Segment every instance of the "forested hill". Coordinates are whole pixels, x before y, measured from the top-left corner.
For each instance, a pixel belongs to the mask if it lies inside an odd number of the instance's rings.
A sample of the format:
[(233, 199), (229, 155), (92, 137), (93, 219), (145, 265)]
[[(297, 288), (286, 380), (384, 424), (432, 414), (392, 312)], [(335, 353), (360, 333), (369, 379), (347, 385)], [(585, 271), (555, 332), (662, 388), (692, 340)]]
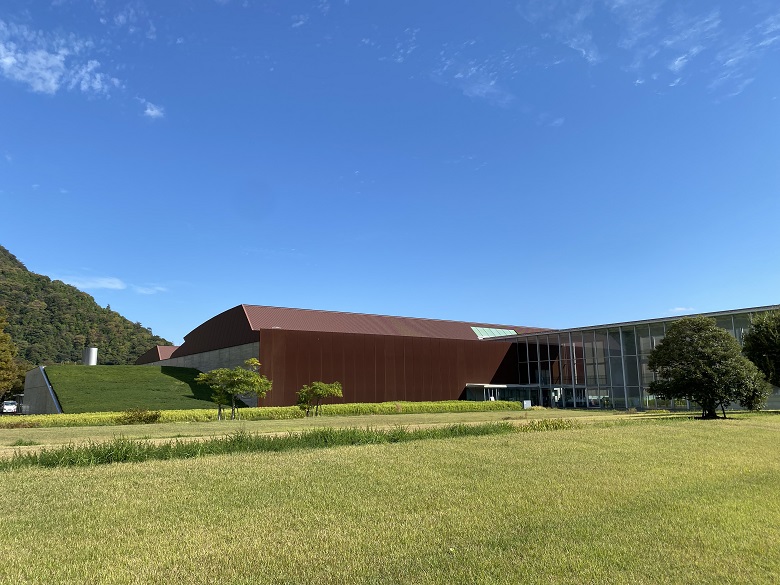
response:
[(91, 296), (63, 282), (30, 272), (19, 260), (4, 247), (0, 245), (0, 304), (7, 309), (8, 331), (19, 350), (19, 357), (37, 365), (81, 360), (83, 349), (91, 346), (98, 347), (98, 361), (102, 364), (132, 364), (137, 357), (155, 345), (172, 345), (168, 341), (152, 334), (151, 330), (130, 321), (108, 308), (101, 308)]

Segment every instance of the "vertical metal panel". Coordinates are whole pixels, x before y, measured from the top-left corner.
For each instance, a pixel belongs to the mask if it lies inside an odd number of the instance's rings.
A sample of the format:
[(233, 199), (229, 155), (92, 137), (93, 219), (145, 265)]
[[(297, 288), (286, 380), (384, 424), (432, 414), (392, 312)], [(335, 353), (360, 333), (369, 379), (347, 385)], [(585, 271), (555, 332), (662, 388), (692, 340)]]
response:
[(384, 382), (380, 386), (377, 396), (379, 402), (389, 401), (396, 386), (396, 378), (397, 374), (395, 360), (395, 345), (392, 337), (383, 336), (381, 345), (384, 349), (382, 353), (384, 360)]
[(405, 361), (405, 339), (401, 337), (392, 337), (391, 341), (394, 347), (395, 361), (395, 383), (387, 400), (404, 400), (405, 398), (407, 373)]
[(302, 386), (318, 379), (327, 382), (340, 381), (344, 387), (344, 401), (357, 402), (458, 399), (467, 382), (517, 383), (517, 369), (513, 362), (517, 360), (513, 344), (509, 343), (432, 339), (375, 335), (301, 332), (297, 331), (266, 331), (261, 335), (260, 356), (264, 372), (273, 382), (273, 389), (263, 404), (270, 405), (289, 405), (295, 403), (297, 390)]

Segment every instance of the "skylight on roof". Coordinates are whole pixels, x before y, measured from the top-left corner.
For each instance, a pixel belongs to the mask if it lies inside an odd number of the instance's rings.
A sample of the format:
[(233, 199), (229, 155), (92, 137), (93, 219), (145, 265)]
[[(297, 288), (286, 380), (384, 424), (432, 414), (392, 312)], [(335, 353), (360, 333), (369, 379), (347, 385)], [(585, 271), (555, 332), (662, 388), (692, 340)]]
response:
[(517, 332), (515, 330), (507, 329), (487, 328), (481, 327), (476, 327), (472, 326), (471, 328), (479, 339), (484, 339), (488, 338), (508, 336), (513, 335), (517, 335)]

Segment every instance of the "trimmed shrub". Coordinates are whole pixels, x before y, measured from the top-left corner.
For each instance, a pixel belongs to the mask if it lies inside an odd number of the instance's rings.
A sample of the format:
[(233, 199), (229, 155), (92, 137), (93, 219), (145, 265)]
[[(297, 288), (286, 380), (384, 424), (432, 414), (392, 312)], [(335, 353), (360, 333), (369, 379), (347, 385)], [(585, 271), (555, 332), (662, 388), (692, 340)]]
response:
[(161, 415), (161, 411), (153, 411), (142, 409), (132, 409), (122, 412), (116, 419), (117, 424), (122, 425), (147, 424), (153, 424), (159, 422)]

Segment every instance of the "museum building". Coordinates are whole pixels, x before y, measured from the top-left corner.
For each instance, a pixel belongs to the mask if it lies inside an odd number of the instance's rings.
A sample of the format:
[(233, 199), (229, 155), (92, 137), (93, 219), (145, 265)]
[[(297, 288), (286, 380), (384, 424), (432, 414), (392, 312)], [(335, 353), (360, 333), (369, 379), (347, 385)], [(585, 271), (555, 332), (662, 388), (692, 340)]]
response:
[[(648, 391), (654, 374), (648, 367), (649, 352), (663, 339), (667, 327), (680, 316), (559, 330), (515, 326), (248, 305), (238, 305), (210, 319), (186, 335), (182, 347), (154, 347), (138, 359), (136, 363), (197, 368), (202, 371), (241, 365), (247, 358), (259, 358), (262, 372), (273, 382), (273, 389), (260, 404), (270, 406), (294, 405), (298, 389), (312, 381), (342, 382), (345, 402), (419, 401), (463, 399), (478, 400), (520, 400), (547, 407), (615, 409), (690, 409), (689, 403), (660, 400)], [(775, 305), (702, 314), (733, 335), (740, 343), (755, 314), (780, 308)], [(767, 406), (780, 409), (780, 395), (776, 387)]]

